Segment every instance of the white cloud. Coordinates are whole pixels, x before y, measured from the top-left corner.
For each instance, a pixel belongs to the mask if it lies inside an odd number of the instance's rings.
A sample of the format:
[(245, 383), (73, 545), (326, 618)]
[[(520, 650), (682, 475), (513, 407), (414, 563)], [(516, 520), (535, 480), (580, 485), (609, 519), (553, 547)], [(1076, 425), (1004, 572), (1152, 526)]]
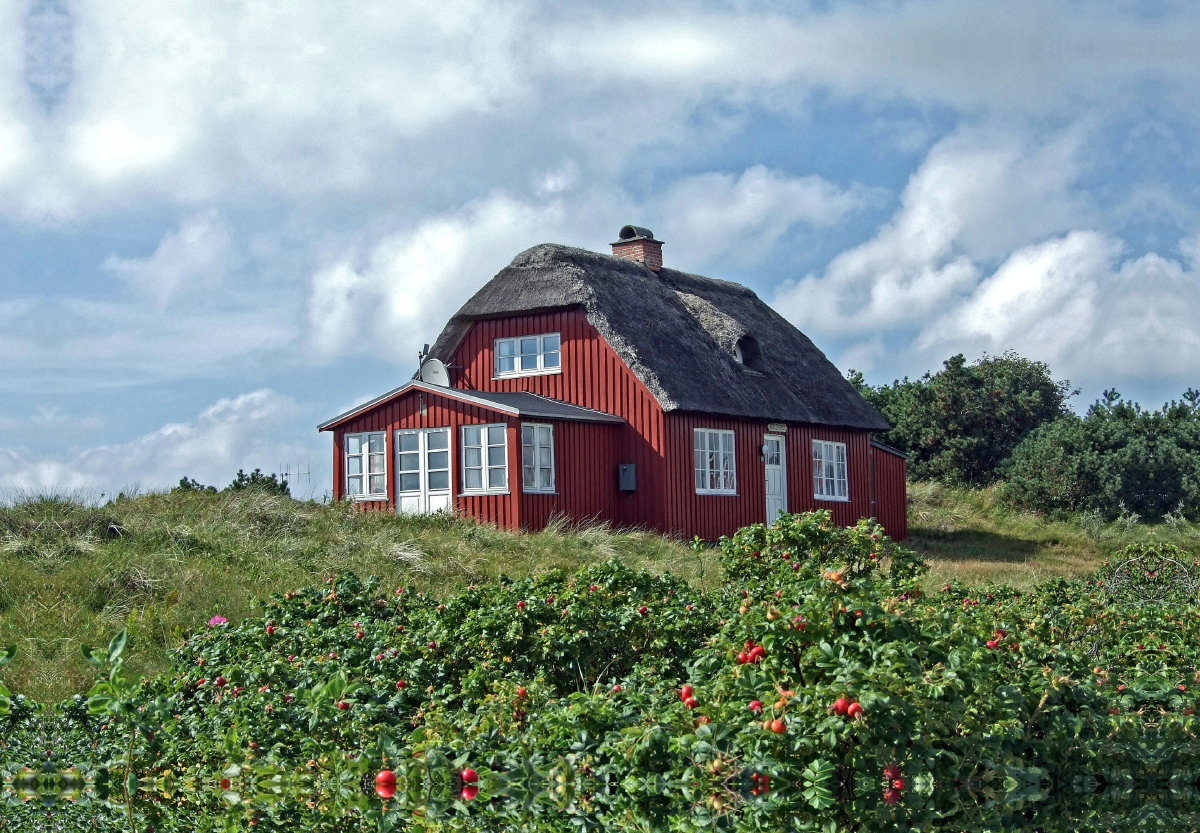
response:
[(180, 290), (192, 288), (213, 288), (220, 282), (230, 265), (232, 244), (229, 233), (214, 209), (185, 219), (177, 230), (166, 234), (151, 257), (125, 259), (112, 254), (104, 263), (104, 268), (118, 275), (151, 300), (156, 309), (162, 310)]
[(317, 355), (326, 359), (347, 354), (370, 354), (405, 365), (415, 365), (417, 351), (423, 342), (432, 342), (452, 313), (528, 244), (558, 240), (564, 217), (561, 207), (555, 203), (536, 205), (498, 194), (453, 213), (430, 218), (411, 230), (387, 235), (364, 251), (350, 251), (317, 272), (312, 279), (308, 308), (312, 347)]
[(778, 290), (774, 306), (806, 332), (841, 335), (867, 333), (879, 327), (917, 326), (958, 298), (970, 292), (982, 275), (975, 261), (1007, 253), (1015, 246), (1067, 230), (1090, 213), (1070, 188), (1076, 175), (1080, 130), (1069, 130), (1051, 142), (1039, 143), (1009, 131), (979, 128), (962, 130), (936, 144), (905, 187), (897, 212), (870, 240), (835, 257), (822, 276), (811, 275)]
[(84, 491), (114, 493), (118, 489), (134, 485), (147, 489), (171, 487), (186, 475), (205, 483), (222, 484), (232, 480), (235, 470), (259, 467), (273, 471), (281, 460), (310, 459), (314, 446), (295, 442), (294, 424), (299, 408), (292, 400), (267, 388), (216, 402), (191, 422), (170, 424), (127, 443), (99, 446), (57, 458), (34, 458), (19, 449), (0, 448), (0, 489), (24, 492)]
[(764, 261), (789, 230), (799, 223), (815, 228), (827, 228), (840, 222), (848, 213), (861, 207), (871, 195), (859, 185), (845, 190), (818, 176), (792, 177), (756, 164), (738, 175), (716, 172), (697, 175), (677, 181), (669, 187), (663, 197), (654, 201), (653, 213), (662, 218), (662, 235), (686, 261), (702, 263), (724, 255), (734, 255), (747, 262)]
[(1200, 273), (1153, 253), (1118, 263), (1122, 247), (1119, 241), (1088, 231), (1078, 231), (1017, 250), (967, 298), (930, 324), (917, 340), (917, 348), (930, 356), (955, 351), (1000, 353), (1007, 348), (1048, 362), (1058, 373), (1075, 380), (1109, 386), (1119, 378), (1165, 379), (1191, 376), (1200, 360)]

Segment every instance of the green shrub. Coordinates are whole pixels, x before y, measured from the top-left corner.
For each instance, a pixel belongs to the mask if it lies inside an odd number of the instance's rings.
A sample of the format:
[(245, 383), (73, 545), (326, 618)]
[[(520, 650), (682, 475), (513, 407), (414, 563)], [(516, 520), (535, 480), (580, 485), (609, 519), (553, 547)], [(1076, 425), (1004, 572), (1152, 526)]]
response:
[[(124, 632), (105, 650), (84, 652), (104, 672), (89, 701), (64, 704), (55, 718), (14, 700), (1, 742), (0, 785), (10, 823), (32, 825), (50, 815), (90, 829), (256, 830), (587, 831), (1076, 831), (1189, 830), (1200, 820), (1195, 761), (1196, 662), (1200, 625), (1192, 568), (1176, 548), (1137, 546), (1087, 580), (1050, 582), (1032, 593), (947, 586), (927, 597), (919, 588), (924, 566), (869, 524), (839, 530), (824, 511), (751, 527), (720, 543), (728, 581), (708, 592), (611, 562), (462, 590), (443, 599), (350, 576), (272, 598), (263, 617), (231, 626), (217, 619), (177, 650), (175, 672), (140, 682), (123, 677)], [(382, 768), (397, 775), (396, 795), (383, 803), (372, 786)], [(862, 710), (841, 712), (839, 698)], [(123, 803), (129, 785), (139, 801)]]
[(1112, 519), (1124, 510), (1154, 521), (1178, 509), (1181, 515), (1193, 519), (1200, 517), (1200, 393), (1189, 390), (1179, 402), (1170, 402), (1158, 411), (1143, 410), (1138, 404), (1123, 401), (1117, 391), (1106, 391), (1083, 418), (1068, 415), (1033, 432), (1016, 448), (1004, 468), (1006, 481), (1001, 492), (1013, 504), (1037, 511), (1064, 512), (1095, 510)]
[(969, 366), (961, 353), (944, 362), (944, 369), (935, 374), (927, 373), (915, 382), (906, 379), (874, 388), (866, 384), (860, 372), (850, 370), (849, 379), (894, 427), (880, 439), (910, 455), (907, 474), (915, 480), (937, 480), (980, 487), (996, 480), (1000, 464), (1029, 432), (1066, 414), (1066, 399), (1073, 394), (1067, 381), (1054, 382), (1047, 364), (1026, 359), (1008, 351), (1000, 356), (985, 356)]

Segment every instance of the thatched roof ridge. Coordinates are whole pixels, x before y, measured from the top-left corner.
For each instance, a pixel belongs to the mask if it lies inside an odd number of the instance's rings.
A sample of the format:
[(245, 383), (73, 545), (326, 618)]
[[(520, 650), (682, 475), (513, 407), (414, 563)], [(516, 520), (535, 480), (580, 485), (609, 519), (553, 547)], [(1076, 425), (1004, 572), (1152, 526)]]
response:
[(655, 272), (636, 262), (571, 247), (543, 243), (521, 253), (455, 313), (430, 352), (448, 364), (474, 320), (581, 306), (587, 317), (666, 411), (686, 411), (786, 422), (810, 423), (884, 431), (891, 426), (867, 403), (813, 343), (745, 286), (665, 268)]

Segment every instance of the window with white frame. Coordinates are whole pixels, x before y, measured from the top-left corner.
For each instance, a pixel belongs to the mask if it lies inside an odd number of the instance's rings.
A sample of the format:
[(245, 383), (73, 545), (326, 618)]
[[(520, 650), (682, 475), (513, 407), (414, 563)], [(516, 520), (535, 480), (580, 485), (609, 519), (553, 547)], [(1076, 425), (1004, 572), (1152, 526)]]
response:
[(352, 499), (386, 499), (387, 494), (386, 479), (386, 432), (368, 432), (362, 433), (346, 434), (344, 438), (345, 460), (345, 497)]
[(522, 427), (522, 482), (524, 492), (555, 492), (554, 471), (553, 429), (552, 425), (524, 423)]
[(844, 443), (813, 440), (813, 480), (815, 498), (824, 500), (848, 501), (847, 462), (847, 447)]
[(734, 452), (734, 432), (725, 430), (703, 429), (694, 429), (694, 456), (695, 486), (697, 494), (721, 494), (736, 495), (735, 457)]
[(544, 374), (561, 372), (561, 340), (559, 332), (545, 334), (495, 340), (495, 376), (512, 376)]
[(462, 432), (463, 492), (508, 492), (507, 468), (507, 426), (502, 424), (464, 426)]

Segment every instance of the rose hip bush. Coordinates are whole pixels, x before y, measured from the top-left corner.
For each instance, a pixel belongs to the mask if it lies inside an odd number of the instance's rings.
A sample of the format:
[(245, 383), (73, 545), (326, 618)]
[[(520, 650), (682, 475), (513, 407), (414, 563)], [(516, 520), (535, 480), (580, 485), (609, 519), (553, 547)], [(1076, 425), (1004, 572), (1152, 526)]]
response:
[(8, 810), (0, 830), (49, 814), (96, 829), (462, 830), (1015, 831), (1190, 830), (1199, 823), (1196, 648), (1200, 637), (1194, 563), (1171, 547), (1129, 549), (1085, 580), (1050, 582), (1029, 594), (1001, 587), (923, 586), (924, 566), (870, 523), (842, 530), (822, 511), (747, 528), (720, 543), (725, 582), (708, 592), (611, 563), (466, 589), (445, 600), (348, 576), (272, 599), (263, 618), (197, 633), (177, 651), (177, 673), (150, 680), (125, 680), (119, 667), (124, 636), (91, 657), (103, 674), (90, 696), (61, 706), (54, 721), (20, 698), (11, 698), (0, 753)]

